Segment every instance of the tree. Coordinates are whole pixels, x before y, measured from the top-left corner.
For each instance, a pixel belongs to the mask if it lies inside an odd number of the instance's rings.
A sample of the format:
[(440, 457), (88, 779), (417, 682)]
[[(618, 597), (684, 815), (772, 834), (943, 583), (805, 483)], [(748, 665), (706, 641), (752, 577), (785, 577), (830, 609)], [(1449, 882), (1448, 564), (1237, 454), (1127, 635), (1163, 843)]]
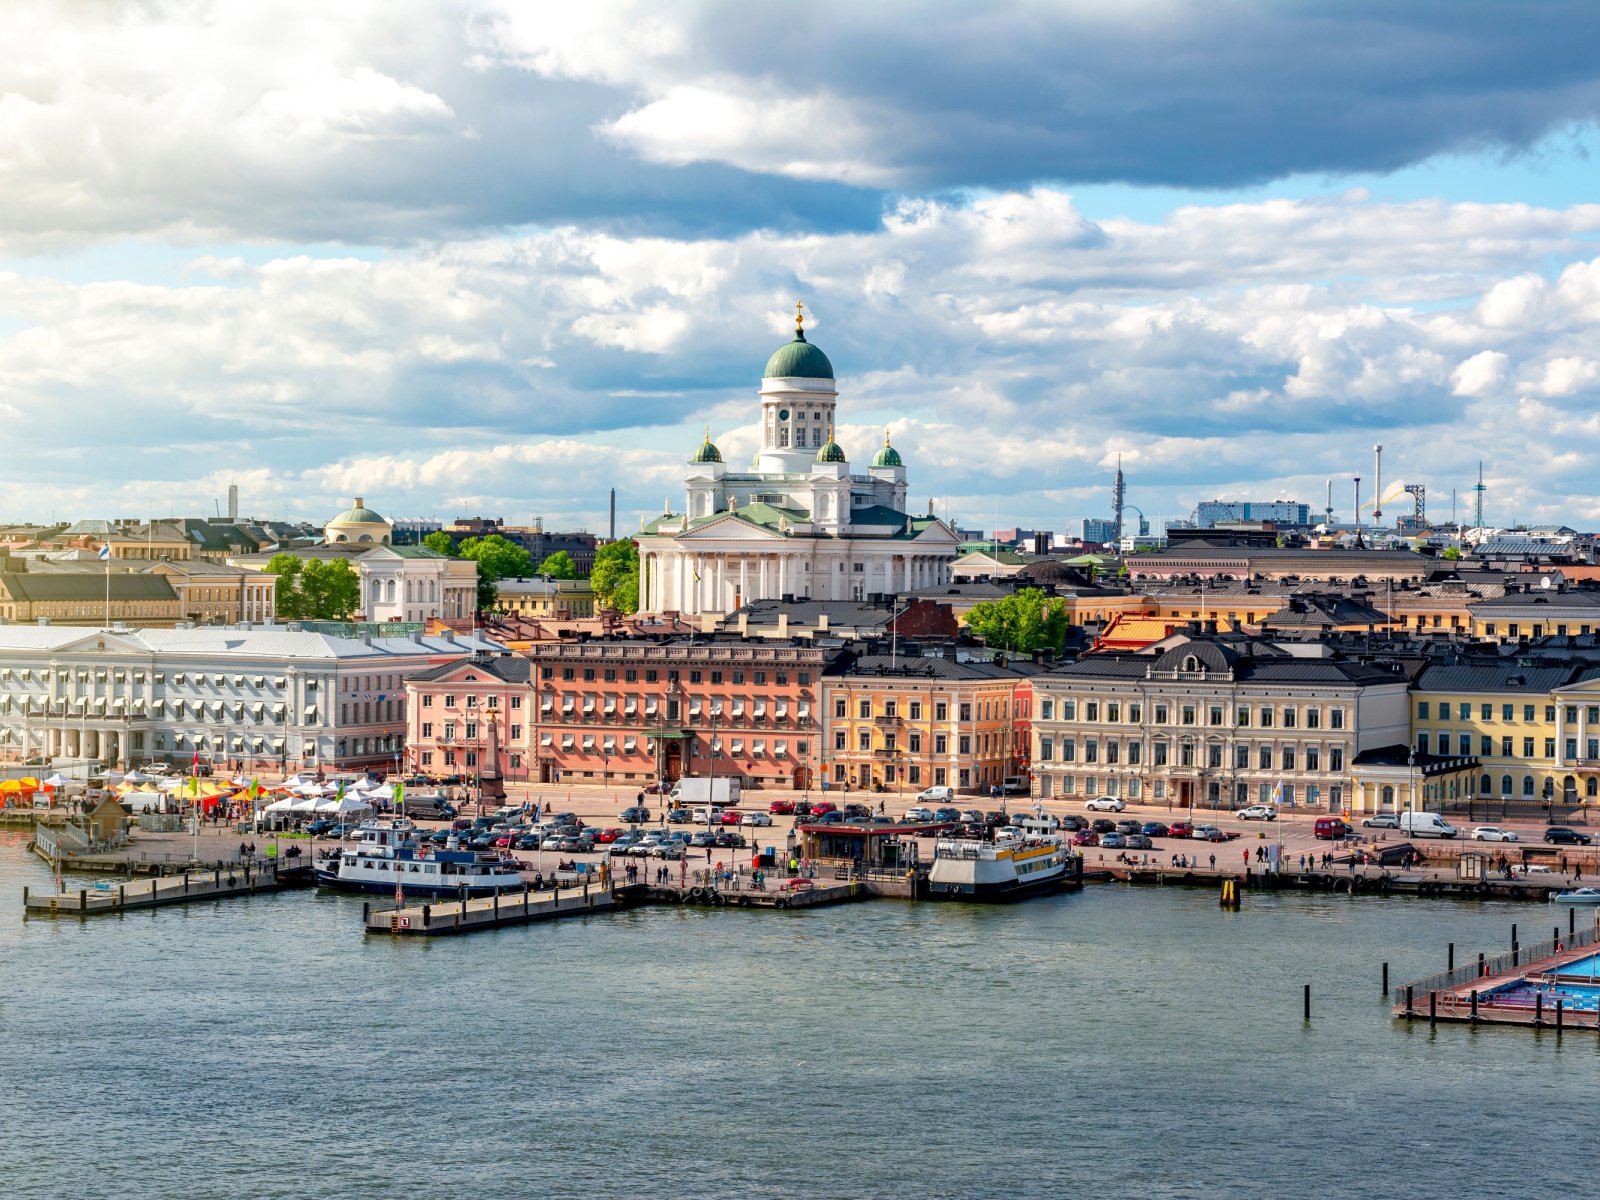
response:
[(532, 574), (532, 559), (526, 549), (498, 534), (492, 534), (485, 537), (468, 538), (461, 543), (458, 552), (460, 557), (477, 561), (480, 569), (480, 577), (492, 582), (499, 579), (526, 576)]
[(300, 619), (303, 615), (298, 583), (303, 564), (298, 557), (280, 552), (272, 557), (264, 570), (279, 577), (275, 595), (275, 610), (278, 617), (287, 620)]
[(540, 565), (537, 573), (555, 579), (578, 579), (578, 569), (567, 551), (557, 551), (546, 558)]
[(1069, 625), (1066, 603), (1059, 598), (1047, 598), (1041, 589), (1025, 588), (998, 601), (979, 603), (969, 611), (967, 625), (992, 648), (1024, 653), (1044, 648), (1060, 654)]
[(358, 574), (347, 559), (337, 559), (330, 561), (313, 560), (304, 564), (301, 570), (299, 592), (303, 615), (311, 619), (332, 620), (348, 619), (359, 608), (361, 591)]
[(1459, 547), (1453, 546), (1448, 546), (1443, 552), (1442, 557), (1447, 560), (1456, 561), (1461, 558), (1461, 551)]
[(590, 575), (591, 587), (598, 604), (625, 613), (638, 612), (640, 572), (637, 544), (627, 538), (608, 543), (597, 551)]
[(458, 552), (453, 538), (448, 534), (442, 531), (435, 531), (426, 535), (422, 540), (425, 546), (446, 557), (455, 557)]

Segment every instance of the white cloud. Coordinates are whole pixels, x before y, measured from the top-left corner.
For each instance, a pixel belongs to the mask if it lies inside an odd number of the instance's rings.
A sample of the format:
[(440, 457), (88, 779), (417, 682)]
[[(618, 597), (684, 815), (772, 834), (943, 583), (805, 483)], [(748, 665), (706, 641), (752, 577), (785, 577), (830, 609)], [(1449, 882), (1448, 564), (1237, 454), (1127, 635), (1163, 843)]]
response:
[(1484, 350), (1462, 361), (1452, 373), (1455, 395), (1476, 397), (1488, 395), (1501, 384), (1507, 375), (1509, 360), (1505, 354), (1498, 351)]

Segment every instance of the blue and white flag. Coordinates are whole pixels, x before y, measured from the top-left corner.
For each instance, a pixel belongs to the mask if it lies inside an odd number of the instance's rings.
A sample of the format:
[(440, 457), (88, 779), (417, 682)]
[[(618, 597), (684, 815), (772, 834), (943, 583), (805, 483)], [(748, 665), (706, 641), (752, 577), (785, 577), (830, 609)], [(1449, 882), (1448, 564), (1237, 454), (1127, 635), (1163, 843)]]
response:
[(109, 560), (111, 553), (109, 543), (105, 543), (100, 548), (98, 552), (98, 557), (102, 560)]

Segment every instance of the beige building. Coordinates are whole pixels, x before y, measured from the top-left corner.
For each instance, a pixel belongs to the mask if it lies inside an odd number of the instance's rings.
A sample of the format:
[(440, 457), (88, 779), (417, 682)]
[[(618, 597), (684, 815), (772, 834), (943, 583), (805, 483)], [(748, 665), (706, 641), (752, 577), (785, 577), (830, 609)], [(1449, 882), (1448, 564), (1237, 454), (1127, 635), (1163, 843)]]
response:
[(112, 532), (104, 540), (110, 547), (111, 558), (115, 560), (172, 561), (189, 561), (193, 555), (193, 544), (180, 528), (173, 525), (157, 522), (150, 524)]
[(101, 628), (107, 624), (170, 628), (184, 619), (178, 595), (166, 578), (124, 571), (102, 572), (62, 572), (0, 573), (0, 620), (13, 624), (36, 624), (42, 621), (55, 625)]
[(524, 578), (504, 578), (496, 582), (498, 609), (511, 615), (533, 619), (564, 620), (584, 619), (594, 616), (594, 599), (589, 579), (550, 579), (542, 577)]
[(166, 578), (177, 595), (184, 619), (201, 624), (228, 624), (244, 622), (269, 622), (274, 619), (277, 576), (205, 560), (194, 559), (186, 562), (170, 561), (160, 562), (144, 569), (148, 573)]

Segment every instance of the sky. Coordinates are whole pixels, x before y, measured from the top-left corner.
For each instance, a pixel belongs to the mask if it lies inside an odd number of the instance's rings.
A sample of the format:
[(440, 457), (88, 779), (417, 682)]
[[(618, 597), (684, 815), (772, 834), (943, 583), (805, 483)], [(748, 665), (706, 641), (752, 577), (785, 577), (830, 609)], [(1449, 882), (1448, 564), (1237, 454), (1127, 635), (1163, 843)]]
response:
[(731, 464), (754, 454), (761, 367), (790, 331), (797, 298), (839, 375), (839, 442), (862, 467), (888, 431), (907, 462), (913, 500), (970, 527), (1050, 527), (1109, 513), (1111, 476), (1120, 455), (1132, 504), (1158, 524), (1208, 499), (1299, 499), (1349, 520), (1354, 475), (1370, 504), (1374, 444), (1384, 444), (1384, 511), (1402, 510), (1401, 485), (1424, 483), (1433, 519), (1466, 512), (1481, 459), (1488, 521), (1600, 526), (1600, 213), (1595, 156), (1600, 150), (1600, 7), (1589, 1), (1158, 0), (949, 3), (492, 2), (136, 0), (11, 0), (0, 13), (0, 80), (0, 521), (213, 513), (236, 482), (245, 514), (323, 520), (358, 495), (389, 517), (485, 515), (604, 532), (608, 488), (617, 488), (620, 533), (681, 500), (683, 465), (708, 428)]

